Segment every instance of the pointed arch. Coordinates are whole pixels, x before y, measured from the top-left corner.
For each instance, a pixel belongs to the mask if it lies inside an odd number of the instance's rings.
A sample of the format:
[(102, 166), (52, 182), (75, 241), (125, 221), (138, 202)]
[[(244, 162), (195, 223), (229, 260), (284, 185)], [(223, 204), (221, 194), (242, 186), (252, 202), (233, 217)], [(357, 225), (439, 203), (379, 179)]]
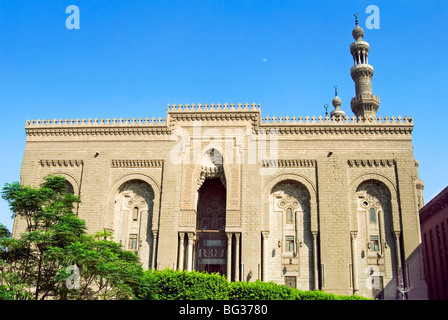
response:
[(350, 210), (353, 214), (357, 211), (357, 207), (356, 201), (353, 200), (353, 196), (357, 191), (358, 187), (364, 182), (369, 180), (376, 181), (384, 186), (384, 189), (388, 191), (390, 196), (391, 207), (391, 211), (393, 222), (393, 228), (394, 232), (400, 232), (400, 216), (397, 189), (396, 185), (393, 180), (386, 176), (381, 174), (375, 173), (364, 173), (353, 179), (350, 185), (348, 196), (350, 205)]
[(216, 144), (211, 142), (211, 143), (201, 150), (201, 156), (197, 163), (195, 167), (192, 175), (193, 179), (193, 184), (195, 184), (195, 191), (193, 194), (193, 207), (196, 211), (198, 205), (199, 195), (199, 190), (206, 179), (213, 178), (219, 178), (224, 187), (227, 189), (227, 176), (230, 171), (226, 165), (222, 152), (221, 147)]
[[(56, 172), (49, 173), (52, 175), (55, 175), (64, 177), (66, 180), (70, 191), (70, 187), (72, 188), (73, 192), (74, 195), (78, 196), (79, 194), (79, 183), (77, 179), (73, 175), (63, 172), (56, 171)], [(43, 176), (42, 178), (40, 178), (38, 182), (38, 186), (39, 186), (45, 181)]]
[(270, 235), (263, 242), (263, 263), (264, 281), (270, 280), (279, 283), (287, 283), (287, 279), (295, 279), (298, 288), (306, 290), (319, 288), (317, 265), (318, 257), (317, 243), (318, 227), (316, 190), (312, 182), (306, 177), (296, 174), (280, 174), (270, 179), (265, 185), (262, 203), (263, 208), (262, 221), (262, 231)]
[[(158, 225), (160, 213), (160, 189), (158, 183), (151, 177), (147, 175), (139, 173), (130, 173), (121, 176), (114, 181), (109, 188), (108, 197), (107, 216), (105, 219), (105, 226), (117, 233), (117, 241), (122, 241), (126, 248), (132, 250), (138, 249), (138, 254), (143, 264), (144, 268), (153, 268), (155, 261), (155, 257), (157, 253), (157, 243)], [(138, 248), (133, 245), (128, 245), (133, 241), (137, 242)], [(133, 220), (135, 208), (136, 209), (137, 219)], [(127, 222), (122, 224), (121, 220)]]
[[(396, 283), (401, 264), (400, 259), (399, 218), (396, 191), (394, 185), (387, 177), (376, 174), (363, 174), (353, 181), (350, 191), (350, 196), (352, 231), (352, 258), (353, 276), (355, 282), (354, 289), (362, 295), (379, 299), (396, 294), (395, 285), (392, 290), (390, 284)], [(376, 285), (371, 288), (363, 286), (358, 287), (357, 283), (370, 283), (372, 280)], [(394, 215), (394, 202), (396, 210)]]
[(308, 192), (309, 196), (309, 200), (311, 219), (311, 230), (314, 232), (318, 232), (318, 214), (317, 197), (316, 188), (312, 181), (305, 176), (298, 174), (280, 174), (273, 177), (265, 183), (263, 191), (263, 195), (261, 199), (262, 217), (261, 225), (263, 230), (268, 230), (269, 224), (269, 196), (273, 188), (279, 183), (283, 181), (289, 180), (294, 181), (304, 186)]

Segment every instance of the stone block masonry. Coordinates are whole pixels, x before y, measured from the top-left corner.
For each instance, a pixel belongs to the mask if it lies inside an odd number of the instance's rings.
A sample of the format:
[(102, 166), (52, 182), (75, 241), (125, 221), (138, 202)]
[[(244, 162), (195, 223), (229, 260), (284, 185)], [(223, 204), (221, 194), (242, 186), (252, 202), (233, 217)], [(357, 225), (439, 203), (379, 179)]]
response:
[[(262, 117), (260, 104), (168, 104), (166, 119), (103, 119), (29, 120), (25, 127), (27, 138), (21, 173), (21, 183), (37, 187), (49, 173), (64, 176), (75, 194), (80, 194), (82, 202), (75, 212), (86, 221), (89, 234), (105, 228), (111, 230), (125, 249), (136, 252), (145, 268), (167, 268), (219, 272), (232, 281), (272, 281), (305, 290), (319, 289), (338, 294), (356, 294), (379, 299), (401, 299), (397, 287), (402, 284), (413, 287), (406, 297), (410, 299), (426, 299), (426, 286), (423, 272), (418, 211), (423, 204), (422, 189), (412, 145), (413, 118), (404, 117), (376, 117), (380, 99), (373, 95), (370, 82), (374, 68), (367, 64), (368, 44), (362, 40), (363, 30), (357, 25), (353, 31), (354, 43), (350, 46), (355, 65), (352, 74), (357, 94), (351, 102), (355, 117), (346, 116), (337, 93), (333, 101), (335, 108), (330, 117)], [(26, 225), (24, 221), (15, 219), (12, 235), (19, 237)]]

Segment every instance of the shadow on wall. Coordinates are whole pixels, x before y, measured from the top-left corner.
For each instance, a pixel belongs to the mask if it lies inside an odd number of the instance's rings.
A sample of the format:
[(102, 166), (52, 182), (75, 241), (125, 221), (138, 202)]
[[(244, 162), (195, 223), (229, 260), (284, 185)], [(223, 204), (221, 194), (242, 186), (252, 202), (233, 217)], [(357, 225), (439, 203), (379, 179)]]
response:
[[(405, 263), (398, 270), (399, 275), (398, 280), (395, 276), (393, 280), (386, 284), (383, 290), (379, 290), (374, 288), (371, 290), (377, 290), (376, 297), (388, 300), (392, 299), (405, 300), (428, 300), (428, 294), (423, 264), (423, 255), (422, 244), (420, 244), (405, 261)], [(395, 294), (395, 298), (391, 296)]]

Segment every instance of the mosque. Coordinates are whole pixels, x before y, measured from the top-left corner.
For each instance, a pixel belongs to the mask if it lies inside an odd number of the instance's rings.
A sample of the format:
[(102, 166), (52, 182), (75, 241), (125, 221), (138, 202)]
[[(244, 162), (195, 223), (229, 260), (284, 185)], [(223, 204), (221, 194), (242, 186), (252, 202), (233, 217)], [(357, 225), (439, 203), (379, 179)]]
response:
[[(107, 228), (124, 248), (135, 252), (145, 268), (192, 270), (221, 273), (231, 281), (270, 281), (305, 290), (317, 289), (338, 294), (355, 294), (378, 299), (401, 299), (400, 286), (413, 288), (406, 294), (408, 299), (427, 299), (423, 266), (419, 217), (419, 210), (423, 205), (423, 181), (419, 179), (418, 163), (414, 158), (412, 142), (413, 119), (406, 117), (376, 117), (381, 100), (373, 93), (371, 82), (374, 70), (368, 61), (370, 45), (363, 39), (364, 33), (357, 21), (352, 34), (354, 41), (349, 48), (354, 61), (350, 71), (356, 89), (351, 104), (352, 115), (346, 114), (336, 90), (331, 113), (323, 117), (263, 117), (259, 104), (169, 104), (165, 119), (103, 119), (29, 120), (26, 124), (26, 144), (21, 172), (21, 183), (37, 187), (48, 174), (64, 175), (72, 193), (81, 196), (82, 203), (75, 209), (78, 216), (85, 220), (90, 234)], [(12, 231), (16, 237), (24, 231), (26, 224), (17, 217)]]

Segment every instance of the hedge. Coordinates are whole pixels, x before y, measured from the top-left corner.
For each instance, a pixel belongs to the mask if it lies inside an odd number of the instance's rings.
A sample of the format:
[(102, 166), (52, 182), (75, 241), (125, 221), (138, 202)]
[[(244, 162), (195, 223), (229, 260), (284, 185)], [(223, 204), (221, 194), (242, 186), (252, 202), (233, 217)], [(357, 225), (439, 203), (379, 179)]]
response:
[(339, 295), (317, 291), (305, 291), (291, 288), (284, 285), (280, 285), (272, 282), (262, 282), (258, 280), (254, 282), (228, 282), (226, 278), (218, 274), (201, 273), (196, 271), (177, 271), (168, 269), (163, 271), (146, 271), (143, 280), (135, 293), (137, 299), (148, 300), (365, 300), (366, 298), (359, 296), (349, 296)]
[(190, 272), (186, 271), (176, 271), (168, 269), (163, 271), (146, 271), (141, 284), (136, 295), (137, 299), (156, 300), (228, 300), (228, 280), (218, 274), (212, 274), (202, 273), (194, 271)]

